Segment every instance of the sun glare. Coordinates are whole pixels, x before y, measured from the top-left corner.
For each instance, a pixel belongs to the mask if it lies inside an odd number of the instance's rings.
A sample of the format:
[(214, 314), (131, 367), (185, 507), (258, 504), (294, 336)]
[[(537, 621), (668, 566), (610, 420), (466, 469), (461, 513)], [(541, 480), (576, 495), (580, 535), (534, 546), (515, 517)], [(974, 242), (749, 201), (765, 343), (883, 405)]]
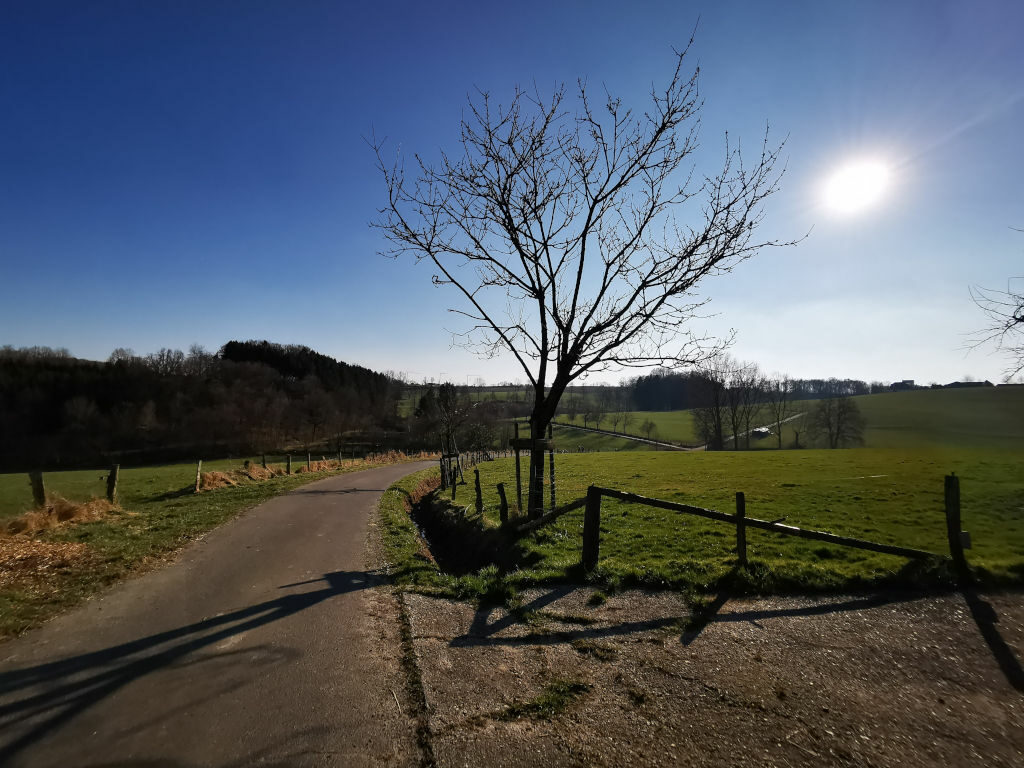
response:
[(824, 191), (825, 204), (832, 210), (842, 214), (854, 214), (871, 207), (884, 197), (889, 185), (890, 170), (883, 162), (866, 160), (851, 163), (841, 168), (833, 174), (826, 184)]

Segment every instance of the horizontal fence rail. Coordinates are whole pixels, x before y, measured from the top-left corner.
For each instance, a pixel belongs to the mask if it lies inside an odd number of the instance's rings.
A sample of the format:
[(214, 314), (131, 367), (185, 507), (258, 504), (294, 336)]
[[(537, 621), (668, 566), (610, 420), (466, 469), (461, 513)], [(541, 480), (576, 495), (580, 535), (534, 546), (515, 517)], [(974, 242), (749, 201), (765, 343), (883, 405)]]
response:
[(549, 523), (567, 513), (584, 507), (588, 500), (584, 497), (565, 505), (545, 514), (540, 518), (518, 525), (515, 530), (519, 533), (525, 533), (541, 527)]
[(920, 558), (935, 557), (934, 553), (916, 549), (878, 543), (830, 533), (802, 528), (740, 515), (735, 515), (673, 502), (645, 497), (640, 495), (606, 488), (595, 487), (599, 495), (617, 499), (621, 501), (690, 514), (741, 526), (751, 527), (773, 532), (850, 547), (910, 558)]
[[(964, 582), (971, 579), (963, 549), (969, 548), (970, 535), (961, 529), (959, 478), (954, 475), (945, 477), (945, 511), (947, 535), (950, 555), (942, 555), (914, 548), (886, 544), (783, 524), (779, 521), (769, 521), (747, 517), (745, 498), (742, 492), (736, 493), (736, 513), (732, 514), (593, 485), (588, 488), (587, 497), (557, 511), (559, 515), (585, 504), (583, 535), (582, 563), (585, 570), (593, 570), (597, 565), (600, 549), (600, 517), (602, 496), (625, 502), (693, 515), (729, 524), (736, 528), (736, 548), (738, 564), (744, 568), (747, 564), (746, 528), (753, 528), (781, 534), (913, 559), (938, 558), (951, 559), (959, 581)], [(558, 515), (551, 513), (532, 524), (531, 529), (549, 521)]]

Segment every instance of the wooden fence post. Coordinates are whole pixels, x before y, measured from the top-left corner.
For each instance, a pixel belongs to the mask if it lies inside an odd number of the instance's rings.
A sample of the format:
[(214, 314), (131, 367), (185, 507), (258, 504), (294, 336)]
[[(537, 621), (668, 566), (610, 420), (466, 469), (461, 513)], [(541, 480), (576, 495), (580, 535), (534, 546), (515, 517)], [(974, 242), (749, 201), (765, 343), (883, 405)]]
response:
[(945, 512), (947, 527), (947, 535), (951, 556), (959, 581), (964, 584), (969, 578), (969, 572), (964, 550), (961, 528), (961, 515), (959, 479), (954, 473), (945, 477), (944, 490)]
[(549, 423), (548, 430), (548, 437), (550, 446), (549, 453), (550, 494), (551, 510), (554, 511), (556, 507), (555, 467), (555, 455), (553, 439), (553, 426)]
[(439, 464), (441, 476), (441, 489), (443, 490), (447, 488), (447, 483), (448, 479), (447, 472), (444, 455), (442, 454), (439, 460)]
[(291, 475), (292, 473), (292, 459), (291, 454), (287, 454), (287, 461), (286, 474)]
[(745, 497), (743, 492), (736, 492), (736, 547), (738, 563), (743, 568), (747, 568), (746, 530), (745, 517)]
[(514, 424), (514, 444), (516, 484), (516, 491), (517, 507), (520, 512), (523, 510), (522, 498), (521, 475), (520, 453), (519, 442), (519, 425), (517, 421)]
[(457, 474), (453, 470), (450, 484), (451, 496), (451, 500), (455, 501), (456, 497), (456, 493), (458, 484), (458, 479)]
[(483, 509), (482, 490), (481, 488), (480, 473), (478, 468), (474, 468), (475, 484), (475, 507), (477, 515), (482, 515)]
[(307, 471), (311, 471), (311, 453), (307, 451)]
[(266, 458), (266, 454), (264, 453), (262, 454), (261, 455), (261, 465), (263, 469), (267, 468)]
[(109, 502), (116, 505), (116, 500), (117, 486), (119, 474), (119, 464), (113, 464), (107, 478), (106, 487), (106, 495)]
[(195, 493), (199, 493), (200, 491), (202, 468), (202, 460), (200, 459), (197, 463), (197, 467), (194, 490)]
[(508, 505), (505, 492), (504, 483), (497, 483), (497, 491), (500, 499), (499, 518), (502, 525), (507, 524), (508, 520)]
[(34, 505), (37, 509), (46, 505), (46, 501), (45, 491), (42, 472), (39, 471), (29, 472), (30, 483), (31, 483)]
[(599, 558), (600, 520), (601, 495), (597, 487), (592, 485), (588, 488), (584, 519), (582, 561), (583, 568), (587, 571), (592, 571), (596, 566)]

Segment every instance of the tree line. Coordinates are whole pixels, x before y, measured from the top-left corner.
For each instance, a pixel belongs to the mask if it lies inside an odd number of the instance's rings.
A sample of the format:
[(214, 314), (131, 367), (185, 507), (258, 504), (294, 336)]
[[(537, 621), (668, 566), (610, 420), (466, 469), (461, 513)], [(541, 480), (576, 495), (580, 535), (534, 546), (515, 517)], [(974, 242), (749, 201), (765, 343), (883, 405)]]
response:
[(274, 344), (266, 341), (229, 341), (215, 354), (195, 345), (187, 352), (166, 348), (144, 356), (120, 347), (104, 362), (76, 359), (63, 349), (0, 347), (0, 432), (5, 438), (0, 447), (0, 463), (6, 471), (43, 467), (77, 467), (115, 460), (129, 463), (294, 448), (340, 447), (348, 431), (401, 430), (396, 407), (402, 386), (391, 376), (332, 359), (303, 346)]
[[(862, 442), (864, 422), (852, 397), (891, 389), (888, 385), (866, 383), (856, 379), (794, 379), (782, 374), (766, 375), (753, 363), (739, 361), (721, 352), (709, 358), (692, 370), (684, 372), (661, 369), (628, 380), (620, 386), (578, 388), (567, 392), (560, 406), (559, 414), (587, 427), (657, 438), (657, 425), (652, 419), (639, 417), (634, 411), (661, 411), (692, 410), (700, 441), (709, 450), (750, 448), (752, 440), (774, 435), (778, 448), (783, 448), (782, 426), (788, 422), (794, 434), (795, 447), (801, 447), (800, 439), (835, 448)], [(813, 407), (800, 408), (800, 401), (815, 400)]]

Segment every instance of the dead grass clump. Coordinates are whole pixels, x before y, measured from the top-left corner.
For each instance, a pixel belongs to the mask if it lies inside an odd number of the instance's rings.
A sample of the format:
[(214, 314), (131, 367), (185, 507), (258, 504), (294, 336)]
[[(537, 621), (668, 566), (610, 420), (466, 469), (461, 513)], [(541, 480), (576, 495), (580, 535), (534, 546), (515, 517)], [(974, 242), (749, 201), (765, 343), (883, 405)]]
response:
[(277, 476), (285, 475), (284, 470), (278, 467), (270, 466), (266, 468), (252, 464), (247, 469), (243, 470), (245, 476), (254, 481), (265, 481)]
[[(364, 467), (398, 463), (410, 460), (437, 458), (437, 453), (424, 452), (407, 455), (397, 450), (384, 453), (371, 454), (364, 459), (344, 460), (328, 459), (306, 462), (297, 462), (293, 464), (292, 474), (321, 473)], [(202, 472), (200, 480), (200, 491), (208, 491), (249, 482), (262, 482), (288, 474), (283, 467), (270, 465), (264, 468), (258, 464), (247, 462), (247, 466), (240, 469), (223, 472), (216, 471)]]
[(409, 499), (406, 500), (407, 508), (411, 510), (412, 506), (419, 503), (424, 497), (437, 490), (440, 486), (440, 476), (433, 476), (425, 479), (420, 482), (413, 491)]
[(237, 472), (232, 472), (228, 473), (215, 471), (201, 473), (200, 486), (200, 491), (206, 491), (229, 486), (236, 486), (238, 483)]
[(77, 567), (91, 559), (92, 554), (86, 544), (67, 542), (48, 542), (24, 536), (0, 536), (0, 589), (44, 582), (48, 576), (57, 571)]
[(99, 520), (113, 512), (120, 511), (118, 507), (105, 499), (93, 498), (86, 502), (74, 502), (57, 495), (49, 496), (46, 507), (28, 511), (8, 522), (6, 532), (12, 535), (24, 534), (29, 536), (41, 531), (52, 529), (66, 523), (81, 523)]

